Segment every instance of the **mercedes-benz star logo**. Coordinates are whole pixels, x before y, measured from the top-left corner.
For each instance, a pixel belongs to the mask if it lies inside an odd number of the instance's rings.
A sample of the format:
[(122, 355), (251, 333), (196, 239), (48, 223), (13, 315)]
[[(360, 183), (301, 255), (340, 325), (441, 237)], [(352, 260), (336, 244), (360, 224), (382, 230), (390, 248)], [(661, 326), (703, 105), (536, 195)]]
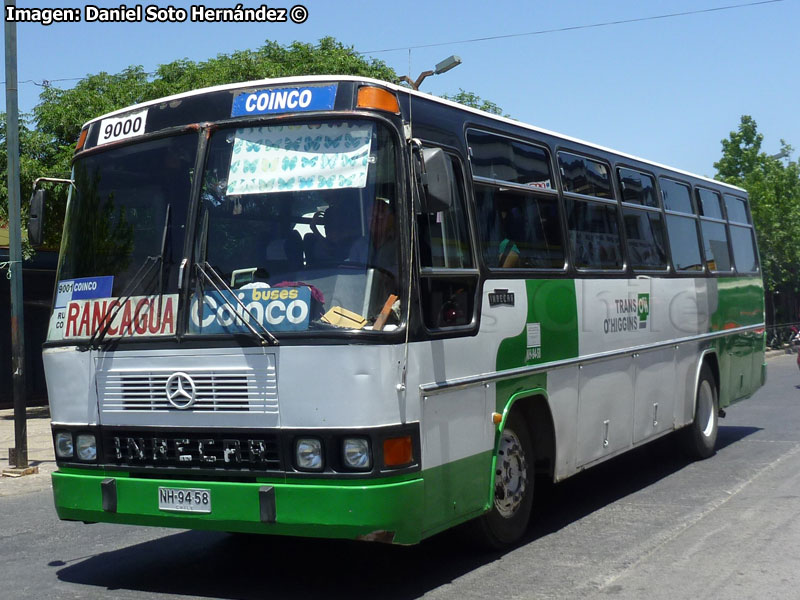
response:
[(183, 372), (176, 372), (168, 378), (165, 386), (166, 396), (171, 405), (181, 410), (190, 408), (196, 402), (196, 387), (194, 382), (190, 376)]

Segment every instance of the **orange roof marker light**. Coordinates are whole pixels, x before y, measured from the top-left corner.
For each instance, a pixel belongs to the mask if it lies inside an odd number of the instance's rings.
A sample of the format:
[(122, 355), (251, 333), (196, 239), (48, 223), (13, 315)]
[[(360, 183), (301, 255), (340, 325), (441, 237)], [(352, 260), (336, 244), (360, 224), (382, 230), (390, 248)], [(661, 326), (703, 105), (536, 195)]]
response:
[(76, 146), (76, 152), (80, 151), (82, 149), (86, 139), (88, 131), (88, 127), (83, 129), (82, 130), (80, 134)]
[(368, 86), (363, 86), (358, 89), (357, 107), (362, 108), (380, 110), (396, 114), (400, 114), (400, 107), (396, 96), (387, 90), (378, 87)]

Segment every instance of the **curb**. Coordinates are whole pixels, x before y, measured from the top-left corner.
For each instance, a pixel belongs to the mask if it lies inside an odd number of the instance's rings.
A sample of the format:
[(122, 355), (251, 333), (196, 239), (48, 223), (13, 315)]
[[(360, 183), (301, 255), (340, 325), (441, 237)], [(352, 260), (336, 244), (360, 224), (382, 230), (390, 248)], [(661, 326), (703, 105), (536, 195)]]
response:
[(765, 358), (772, 358), (778, 356), (787, 355), (791, 355), (796, 354), (791, 349), (788, 348), (784, 349), (767, 350), (765, 353)]

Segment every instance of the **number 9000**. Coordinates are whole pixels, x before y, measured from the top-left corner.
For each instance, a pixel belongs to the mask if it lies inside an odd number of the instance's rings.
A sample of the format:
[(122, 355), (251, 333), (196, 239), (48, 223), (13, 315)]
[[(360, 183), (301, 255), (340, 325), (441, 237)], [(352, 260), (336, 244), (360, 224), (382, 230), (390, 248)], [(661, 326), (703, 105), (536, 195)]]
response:
[(104, 139), (116, 138), (122, 136), (127, 136), (133, 134), (137, 134), (141, 132), (143, 121), (140, 115), (132, 119), (128, 118), (123, 121), (118, 121), (115, 123), (108, 123), (105, 127), (103, 133)]

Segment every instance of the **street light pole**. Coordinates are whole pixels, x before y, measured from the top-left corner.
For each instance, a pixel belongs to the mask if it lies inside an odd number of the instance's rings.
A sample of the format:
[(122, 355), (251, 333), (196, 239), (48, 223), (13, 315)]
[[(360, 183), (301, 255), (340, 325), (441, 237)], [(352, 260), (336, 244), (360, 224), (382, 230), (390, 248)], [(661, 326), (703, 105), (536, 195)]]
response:
[(410, 85), (413, 90), (418, 90), (423, 80), (429, 76), (441, 74), (450, 70), (462, 63), (461, 58), (455, 55), (451, 55), (451, 56), (438, 63), (433, 70), (427, 70), (420, 73), (416, 80), (412, 80), (409, 76), (404, 75), (399, 78), (402, 81), (404, 81)]
[[(26, 469), (28, 465), (26, 422), (24, 330), (21, 234), (20, 199), (18, 97), (16, 22), (5, 20), (5, 62), (7, 125), (6, 136), (7, 146), (9, 237), (9, 271), (11, 282), (11, 330), (12, 352), (12, 382), (14, 406), (15, 438), (15, 447), (9, 462), (19, 469)], [(5, 6), (15, 6), (15, 0), (5, 0)]]

